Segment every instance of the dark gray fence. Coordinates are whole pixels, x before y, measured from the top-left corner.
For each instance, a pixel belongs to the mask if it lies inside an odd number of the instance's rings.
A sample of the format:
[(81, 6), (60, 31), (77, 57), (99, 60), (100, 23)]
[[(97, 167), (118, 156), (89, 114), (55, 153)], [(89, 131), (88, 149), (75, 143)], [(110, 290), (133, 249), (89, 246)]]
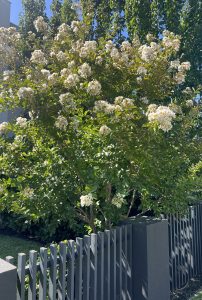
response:
[(202, 274), (202, 203), (192, 206), (188, 209), (188, 213), (182, 217), (178, 215), (173, 215), (168, 217), (169, 231), (169, 245), (170, 267), (170, 274), (171, 282), (170, 280), (171, 291), (174, 291), (178, 289), (181, 289), (186, 286), (190, 279)]
[[(12, 264), (6, 266), (6, 262), (0, 259), (0, 300), (16, 300), (16, 285), (17, 287), (17, 300), (43, 300), (47, 299), (54, 300), (134, 300), (170, 300), (170, 291), (183, 288), (190, 279), (202, 274), (202, 203), (189, 208), (188, 213), (183, 217), (176, 215), (169, 216), (166, 220), (155, 219), (143, 217), (139, 218), (132, 218), (124, 225), (114, 229), (78, 238), (74, 241), (62, 242), (58, 245), (53, 244), (48, 248), (41, 248), (39, 253), (30, 250), (29, 257), (22, 253), (18, 255), (17, 268), (13, 267), (14, 260), (11, 256), (5, 259)], [(17, 284), (15, 280), (15, 272), (17, 272)], [(169, 288), (169, 271), (170, 267), (170, 289)]]
[[(49, 299), (54, 300), (58, 299), (79, 300), (95, 300), (132, 299), (132, 280), (131, 276), (132, 256), (132, 225), (128, 224), (109, 231), (101, 232), (97, 234), (92, 234), (83, 238), (77, 238), (76, 241), (69, 241), (66, 243), (61, 242), (59, 246), (51, 245), (49, 249), (41, 248), (39, 255), (34, 251), (30, 251), (29, 256), (29, 263), (25, 264), (27, 259), (25, 254), (18, 254), (17, 271), (17, 299), (22, 300), (27, 299), (31, 300), (38, 299), (42, 300)], [(7, 256), (7, 261), (13, 263), (13, 258)]]

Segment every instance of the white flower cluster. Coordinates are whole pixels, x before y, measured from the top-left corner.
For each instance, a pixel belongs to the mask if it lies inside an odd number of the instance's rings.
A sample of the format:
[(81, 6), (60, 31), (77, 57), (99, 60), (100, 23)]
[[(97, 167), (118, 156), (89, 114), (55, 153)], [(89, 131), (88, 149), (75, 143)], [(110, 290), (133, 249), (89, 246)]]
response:
[(64, 82), (64, 86), (67, 88), (71, 88), (76, 86), (79, 82), (80, 80), (78, 75), (76, 74), (69, 74), (67, 78), (66, 78)]
[(79, 68), (78, 71), (78, 72), (81, 77), (86, 79), (91, 76), (92, 72), (90, 65), (87, 63), (82, 64)]
[(90, 95), (95, 96), (100, 94), (101, 92), (101, 84), (96, 80), (94, 80), (88, 83), (87, 91)]
[(90, 192), (88, 195), (82, 195), (80, 198), (80, 203), (81, 207), (86, 207), (84, 206), (88, 207), (93, 204), (93, 196)]
[(8, 127), (8, 123), (6, 122), (2, 122), (0, 125), (0, 135), (4, 134), (7, 130)]
[(26, 187), (22, 192), (23, 196), (27, 198), (32, 198), (34, 195), (34, 189), (29, 187)]
[(106, 136), (110, 134), (111, 132), (111, 130), (108, 126), (105, 125), (101, 126), (101, 127), (99, 131), (99, 134), (103, 136)]
[(50, 74), (48, 77), (48, 80), (49, 84), (54, 85), (57, 83), (58, 77), (59, 79), (58, 73), (52, 73), (54, 74)]
[(152, 45), (148, 46), (149, 45), (142, 45), (141, 47), (140, 45), (139, 52), (140, 55), (142, 60), (148, 62), (152, 61), (156, 58), (157, 54), (155, 47), (152, 47)]
[(170, 69), (173, 70), (171, 69), (177, 70), (177, 72), (174, 77), (175, 80), (177, 84), (180, 84), (184, 82), (185, 81), (186, 73), (186, 72), (190, 70), (191, 66), (190, 62), (186, 61), (187, 62), (182, 62), (181, 65), (179, 60), (175, 60), (170, 62)]
[(27, 125), (27, 119), (22, 117), (18, 117), (16, 120), (16, 124), (20, 126), (21, 128), (25, 128)]
[(112, 114), (115, 110), (115, 105), (111, 104), (106, 101), (102, 100), (98, 100), (100, 101), (96, 101), (95, 104), (94, 108), (95, 112), (103, 112), (107, 114)]
[(3, 72), (3, 79), (4, 81), (8, 81), (11, 77), (11, 76), (15, 74), (15, 71), (7, 70)]
[(141, 66), (139, 66), (137, 70), (137, 74), (140, 75), (141, 75), (145, 76), (147, 73), (147, 69), (145, 67)]
[(165, 132), (167, 132), (172, 129), (172, 121), (176, 116), (176, 115), (169, 107), (165, 106), (158, 106), (154, 104), (150, 104), (148, 108), (147, 114), (149, 122), (157, 122), (160, 129), (161, 129)]
[(19, 99), (29, 99), (33, 97), (34, 93), (33, 89), (29, 87), (21, 87), (18, 91), (17, 96), (18, 94)]
[(121, 208), (124, 203), (124, 196), (122, 194), (118, 193), (112, 198), (112, 205), (116, 206), (117, 208)]
[(60, 25), (58, 29), (58, 32), (55, 38), (56, 41), (63, 41), (68, 35), (70, 31), (70, 26), (64, 23)]
[(31, 57), (30, 61), (33, 63), (38, 64), (45, 65), (47, 64), (47, 60), (46, 60), (44, 52), (41, 50), (34, 50), (31, 55)]
[(46, 69), (42, 69), (41, 71), (42, 75), (45, 79), (49, 79), (48, 78), (50, 75), (50, 71)]
[(41, 16), (40, 16), (34, 21), (34, 25), (37, 31), (37, 32), (44, 33), (46, 32), (48, 28), (48, 24), (45, 22), (43, 17)]
[(163, 38), (162, 42), (165, 47), (167, 48), (171, 48), (176, 51), (179, 51), (180, 45), (180, 40), (176, 35), (175, 37), (174, 33), (167, 31), (169, 30), (164, 30), (163, 33)]
[(63, 51), (59, 51), (56, 55), (57, 60), (60, 62), (62, 62), (66, 60), (66, 55)]
[(68, 123), (67, 119), (63, 116), (58, 116), (56, 121), (55, 124), (56, 127), (61, 130), (65, 130), (68, 124)]
[(124, 98), (123, 96), (119, 96), (117, 97), (116, 97), (114, 102), (115, 104), (116, 110), (118, 105), (119, 106), (121, 107), (119, 108), (126, 108), (124, 109), (133, 108), (134, 106), (134, 100), (129, 98)]
[(83, 46), (83, 47), (80, 48), (80, 54), (79, 52), (80, 57), (84, 58), (88, 57), (92, 52), (94, 54), (96, 52), (97, 46), (97, 42), (95, 41), (86, 41)]
[(186, 106), (188, 107), (192, 107), (194, 104), (193, 100), (190, 99), (186, 101)]
[(79, 32), (79, 29), (81, 25), (81, 22), (79, 21), (72, 21), (71, 24), (71, 28), (72, 30), (75, 34)]
[(4, 28), (5, 27), (0, 27), (0, 70), (7, 69), (5, 68), (12, 67), (19, 61), (20, 57), (20, 52), (19, 50), (21, 42), (21, 36), (14, 27)]
[(59, 96), (59, 100), (60, 104), (64, 107), (62, 108), (70, 108), (75, 109), (76, 107), (76, 105), (73, 99), (73, 95), (70, 93), (64, 93), (66, 94), (62, 94)]

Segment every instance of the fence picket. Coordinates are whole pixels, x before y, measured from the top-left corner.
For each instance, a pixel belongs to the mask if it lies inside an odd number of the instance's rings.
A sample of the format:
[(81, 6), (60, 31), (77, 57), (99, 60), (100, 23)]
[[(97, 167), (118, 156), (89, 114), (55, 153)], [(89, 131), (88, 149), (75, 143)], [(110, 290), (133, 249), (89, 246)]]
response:
[(110, 295), (110, 299), (112, 300), (116, 300), (116, 229), (112, 229), (110, 233), (110, 276), (111, 280)]
[(65, 300), (66, 286), (66, 264), (67, 248), (65, 243), (64, 242), (60, 242), (59, 257), (59, 266), (58, 283), (58, 299), (61, 300)]
[(12, 264), (14, 264), (14, 257), (10, 256), (6, 256), (5, 260), (9, 263)]
[(28, 300), (36, 300), (36, 284), (37, 266), (37, 251), (33, 250), (32, 249), (29, 253), (29, 283), (28, 296)]
[(26, 255), (24, 253), (20, 253), (18, 254), (17, 275), (17, 300), (24, 300), (25, 298), (25, 273), (26, 259)]
[(76, 246), (77, 250), (76, 255), (77, 255), (76, 259), (75, 274), (75, 300), (82, 300), (82, 267), (83, 249), (83, 239), (81, 238), (76, 238)]
[(75, 277), (75, 241), (71, 240), (69, 240), (67, 246), (67, 300), (72, 300), (76, 299), (74, 297)]
[(98, 247), (97, 259), (98, 263), (98, 274), (97, 281), (98, 279), (97, 286), (97, 300), (104, 300), (104, 233), (102, 232), (98, 232), (98, 241), (97, 239)]
[(116, 298), (118, 300), (122, 300), (122, 227), (119, 227), (115, 230), (117, 230), (117, 258), (116, 267), (117, 277), (116, 275), (117, 282), (116, 287), (117, 285)]
[(40, 262), (39, 279), (39, 300), (46, 300), (47, 286), (47, 260), (48, 262), (47, 253), (47, 248), (42, 247), (41, 249), (40, 247)]
[(110, 300), (110, 289), (111, 285), (110, 270), (110, 232), (109, 230), (105, 230), (104, 235), (104, 269), (105, 269), (104, 276), (104, 298), (108, 300)]
[(57, 267), (57, 246), (53, 244), (51, 244), (50, 247), (50, 268), (49, 285), (49, 299), (51, 300), (55, 300), (56, 298), (56, 285)]
[(84, 255), (83, 258), (83, 300), (89, 300), (90, 294), (89, 295), (90, 283), (90, 243), (91, 241), (90, 236), (84, 236), (83, 243), (84, 252), (83, 255)]
[(132, 259), (132, 226), (130, 223), (128, 226), (127, 238), (128, 242), (127, 253), (127, 298), (128, 300), (132, 300), (132, 262), (133, 264)]
[(91, 234), (91, 249), (90, 258), (91, 262), (90, 273), (90, 300), (98, 299), (97, 298), (97, 234)]

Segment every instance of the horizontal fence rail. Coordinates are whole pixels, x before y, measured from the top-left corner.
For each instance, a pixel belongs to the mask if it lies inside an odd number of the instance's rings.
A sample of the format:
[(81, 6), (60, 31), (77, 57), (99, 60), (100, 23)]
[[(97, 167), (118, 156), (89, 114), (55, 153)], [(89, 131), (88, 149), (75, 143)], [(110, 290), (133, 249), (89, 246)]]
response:
[[(76, 241), (61, 242), (59, 246), (52, 244), (49, 249), (45, 248), (41, 248), (39, 253), (33, 250), (29, 252), (28, 262), (26, 255), (22, 253), (18, 254), (17, 265), (17, 300), (33, 300), (37, 299), (42, 300), (48, 299), (53, 300), (103, 300), (132, 299), (132, 274), (131, 270), (132, 266), (132, 224), (128, 224), (111, 230), (108, 230), (80, 238), (76, 238)], [(6, 260), (13, 264), (15, 260), (11, 257), (7, 257)]]
[(189, 207), (188, 212), (185, 216), (173, 215), (168, 216), (169, 236), (169, 245), (170, 267), (170, 283), (171, 291), (175, 291), (184, 287), (189, 283), (190, 279), (198, 276), (202, 274), (202, 208), (202, 203)]

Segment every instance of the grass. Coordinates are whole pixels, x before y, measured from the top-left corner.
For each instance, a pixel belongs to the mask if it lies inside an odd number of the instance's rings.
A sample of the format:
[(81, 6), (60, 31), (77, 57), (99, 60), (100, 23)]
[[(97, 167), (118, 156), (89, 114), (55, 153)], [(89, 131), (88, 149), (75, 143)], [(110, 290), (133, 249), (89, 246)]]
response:
[(16, 260), (18, 252), (19, 253), (23, 253), (28, 254), (29, 252), (29, 250), (39, 250), (40, 246), (42, 246), (38, 242), (22, 238), (11, 235), (8, 235), (0, 234), (0, 258), (4, 259), (7, 256), (13, 256), (15, 259)]
[(189, 299), (191, 300), (202, 300), (202, 291), (199, 291), (199, 292), (195, 294), (192, 298)]

